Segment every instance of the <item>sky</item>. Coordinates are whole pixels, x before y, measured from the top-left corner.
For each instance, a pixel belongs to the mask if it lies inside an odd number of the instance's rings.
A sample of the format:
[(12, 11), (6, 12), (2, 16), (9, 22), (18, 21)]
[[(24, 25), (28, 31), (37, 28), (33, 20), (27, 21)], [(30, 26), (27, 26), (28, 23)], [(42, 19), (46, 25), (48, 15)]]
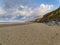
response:
[(45, 16), (45, 14), (52, 11), (56, 9), (60, 6), (60, 0), (0, 0), (0, 22), (23, 22), (27, 20), (31, 20), (35, 18), (36, 17), (40, 17), (38, 16), (43, 17), (44, 14)]

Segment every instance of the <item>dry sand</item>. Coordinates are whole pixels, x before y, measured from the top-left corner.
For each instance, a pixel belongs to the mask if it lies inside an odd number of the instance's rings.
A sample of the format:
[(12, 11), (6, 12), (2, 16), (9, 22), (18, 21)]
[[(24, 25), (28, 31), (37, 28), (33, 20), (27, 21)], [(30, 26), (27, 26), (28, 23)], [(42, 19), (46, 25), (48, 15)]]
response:
[(0, 45), (60, 45), (60, 27), (58, 26), (49, 26), (45, 24), (37, 23), (33, 23), (35, 24), (22, 25), (8, 26), (0, 27)]

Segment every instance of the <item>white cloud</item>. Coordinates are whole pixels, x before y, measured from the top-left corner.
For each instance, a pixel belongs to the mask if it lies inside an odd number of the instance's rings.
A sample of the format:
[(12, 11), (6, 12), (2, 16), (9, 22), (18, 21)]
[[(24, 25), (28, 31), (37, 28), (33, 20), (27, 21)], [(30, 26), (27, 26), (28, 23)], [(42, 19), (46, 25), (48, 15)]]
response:
[(29, 6), (25, 6), (21, 5), (21, 6), (17, 8), (12, 12), (15, 14), (21, 15), (28, 16), (32, 14), (34, 10), (32, 10), (32, 8), (27, 7)]
[[(15, 9), (13, 12), (15, 14), (23, 15), (26, 16), (35, 15), (39, 16), (40, 15), (41, 16), (42, 14), (42, 16), (47, 13), (51, 11), (52, 11), (53, 5), (46, 5), (48, 4), (44, 5), (46, 4), (41, 4), (39, 7), (32, 9), (32, 7), (25, 6), (21, 5), (20, 7)], [(20, 8), (20, 9), (19, 10), (19, 8)]]
[(32, 7), (25, 6), (21, 5), (18, 7), (12, 8), (8, 10), (4, 10), (4, 8), (0, 7), (0, 16), (2, 14), (15, 15), (22, 15), (26, 16), (35, 15), (39, 16), (37, 15), (43, 15), (51, 11), (53, 7), (53, 5), (43, 4), (42, 3), (39, 7), (32, 9)]
[(6, 13), (6, 12), (1, 6), (0, 8), (0, 15), (2, 15)]
[(26, 8), (22, 5), (20, 5), (21, 8)]
[[(0, 15), (9, 15), (13, 16), (11, 18), (7, 18), (9, 17), (7, 16), (6, 21), (11, 22), (9, 21), (13, 22), (15, 21), (16, 22), (20, 21), (18, 22), (23, 21), (24, 23), (25, 19), (27, 22), (27, 20), (31, 20), (36, 16), (42, 16), (47, 13), (51, 11), (53, 7), (53, 5), (43, 4), (42, 3), (39, 7), (35, 8), (29, 7), (30, 6), (25, 6), (21, 5), (17, 7), (11, 8), (7, 10), (3, 9), (5, 8), (0, 8)], [(18, 17), (21, 18), (19, 16), (24, 16), (20, 19), (22, 20), (16, 19)], [(2, 19), (3, 22), (5, 19)], [(31, 19), (31, 17), (32, 17), (32, 18)], [(1, 22), (1, 21), (0, 20), (0, 22)]]
[(35, 11), (37, 15), (43, 15), (51, 11), (52, 11), (53, 5), (47, 5), (49, 4), (44, 5), (46, 4), (41, 4), (40, 7), (36, 8), (36, 11)]
[(36, 14), (39, 15), (43, 16), (45, 14), (51, 11), (52, 11), (53, 5), (49, 5), (41, 4), (40, 7), (38, 7), (37, 11), (36, 9)]
[[(31, 8), (34, 7), (33, 4), (36, 4), (36, 2), (35, 1), (37, 1), (37, 0), (4, 0), (5, 3), (5, 8), (7, 8), (6, 10), (7, 10), (7, 12), (8, 14), (11, 14), (11, 15), (14, 14), (14, 15), (24, 15), (24, 16), (30, 16), (30, 15), (40, 15), (40, 16), (43, 15), (49, 12), (52, 10), (53, 5), (48, 5), (48, 4), (42, 4), (38, 7), (33, 9)], [(29, 7), (31, 4), (29, 2), (33, 2), (32, 7)], [(8, 9), (8, 10), (7, 9)]]

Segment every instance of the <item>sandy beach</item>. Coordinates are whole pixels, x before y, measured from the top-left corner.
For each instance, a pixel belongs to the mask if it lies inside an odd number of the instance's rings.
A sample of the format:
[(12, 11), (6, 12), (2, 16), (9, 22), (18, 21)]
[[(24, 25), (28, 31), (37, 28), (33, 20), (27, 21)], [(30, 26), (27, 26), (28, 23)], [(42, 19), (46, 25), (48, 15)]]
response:
[(60, 27), (55, 25), (56, 26), (49, 26), (45, 24), (39, 23), (33, 23), (33, 24), (19, 25), (10, 26), (6, 26), (0, 27), (0, 45), (60, 45)]

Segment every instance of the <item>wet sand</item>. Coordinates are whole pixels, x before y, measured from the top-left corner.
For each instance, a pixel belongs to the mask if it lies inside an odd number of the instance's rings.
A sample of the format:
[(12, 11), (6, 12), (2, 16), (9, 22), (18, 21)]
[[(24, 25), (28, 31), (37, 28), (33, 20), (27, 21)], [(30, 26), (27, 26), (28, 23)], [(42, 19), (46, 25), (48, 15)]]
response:
[(60, 45), (60, 27), (55, 25), (56, 26), (49, 26), (45, 24), (39, 23), (33, 23), (33, 24), (19, 25), (15, 25), (11, 26), (13, 25), (7, 26), (3, 26), (1, 27), (0, 25), (0, 45)]

